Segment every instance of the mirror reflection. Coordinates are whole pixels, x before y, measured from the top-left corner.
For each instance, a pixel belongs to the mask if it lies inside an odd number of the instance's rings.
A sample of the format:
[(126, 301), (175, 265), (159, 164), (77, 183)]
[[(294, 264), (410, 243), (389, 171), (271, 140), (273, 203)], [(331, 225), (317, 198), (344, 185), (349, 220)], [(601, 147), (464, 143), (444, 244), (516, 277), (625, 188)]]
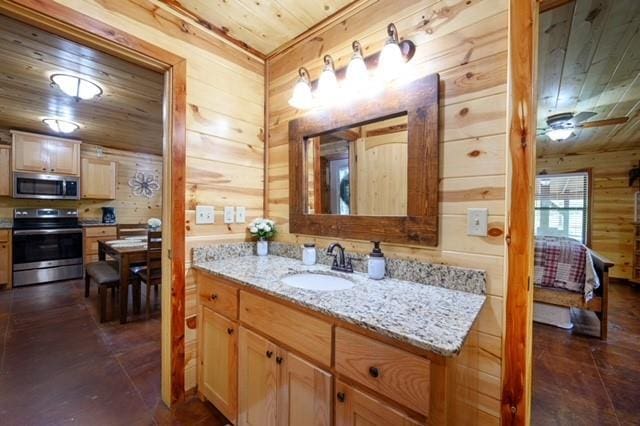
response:
[(407, 216), (407, 164), (408, 156), (407, 115), (386, 119), (369, 124), (331, 132), (323, 135), (305, 139), (305, 149), (307, 188), (307, 214), (318, 214), (385, 216)]

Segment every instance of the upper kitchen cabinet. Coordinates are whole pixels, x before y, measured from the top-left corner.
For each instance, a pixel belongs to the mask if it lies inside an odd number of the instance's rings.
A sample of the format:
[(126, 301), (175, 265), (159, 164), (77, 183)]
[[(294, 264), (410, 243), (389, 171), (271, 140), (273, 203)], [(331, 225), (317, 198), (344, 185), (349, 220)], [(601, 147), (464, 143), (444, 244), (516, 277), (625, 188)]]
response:
[(6, 145), (0, 145), (0, 196), (8, 196), (11, 194), (10, 187), (11, 189), (10, 181), (11, 183), (10, 172), (11, 169), (10, 166), (11, 159), (10, 154), (10, 146)]
[(117, 172), (117, 163), (113, 161), (89, 158), (82, 158), (82, 164), (81, 197), (85, 199), (103, 199), (112, 200), (116, 198)]
[(13, 171), (24, 172), (51, 173), (78, 176), (80, 175), (80, 141), (53, 137), (49, 136), (23, 132), (12, 131), (13, 141)]

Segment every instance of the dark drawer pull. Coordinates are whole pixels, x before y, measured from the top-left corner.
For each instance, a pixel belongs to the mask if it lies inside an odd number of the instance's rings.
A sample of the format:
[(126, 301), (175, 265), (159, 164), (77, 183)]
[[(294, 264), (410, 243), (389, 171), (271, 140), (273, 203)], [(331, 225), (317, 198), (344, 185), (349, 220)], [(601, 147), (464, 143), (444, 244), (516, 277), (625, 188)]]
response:
[(232, 328), (227, 328), (227, 333), (230, 335), (232, 335), (234, 331), (234, 329)]
[(369, 373), (372, 377), (376, 378), (379, 377), (379, 372), (378, 368), (374, 367), (370, 367), (369, 369)]
[(218, 295), (216, 294), (211, 294), (210, 299), (210, 300), (214, 301), (218, 299)]
[(271, 358), (273, 354), (273, 352), (269, 350), (266, 351), (266, 356), (269, 358)]
[(337, 398), (339, 402), (344, 402), (345, 400), (345, 394), (342, 392), (338, 392), (337, 394)]
[(277, 364), (282, 364), (283, 361), (283, 357), (277, 356), (276, 359)]

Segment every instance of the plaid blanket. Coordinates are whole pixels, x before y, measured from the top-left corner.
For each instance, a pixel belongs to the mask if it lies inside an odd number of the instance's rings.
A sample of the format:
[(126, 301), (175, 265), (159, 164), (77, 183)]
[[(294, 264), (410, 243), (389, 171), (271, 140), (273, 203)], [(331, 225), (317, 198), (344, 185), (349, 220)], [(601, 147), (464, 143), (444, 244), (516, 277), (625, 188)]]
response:
[(536, 237), (535, 250), (535, 271), (534, 284), (539, 286), (565, 289), (571, 291), (584, 293), (585, 301), (590, 300), (593, 296), (593, 290), (600, 287), (589, 248), (579, 242), (569, 238), (559, 237), (542, 236)]

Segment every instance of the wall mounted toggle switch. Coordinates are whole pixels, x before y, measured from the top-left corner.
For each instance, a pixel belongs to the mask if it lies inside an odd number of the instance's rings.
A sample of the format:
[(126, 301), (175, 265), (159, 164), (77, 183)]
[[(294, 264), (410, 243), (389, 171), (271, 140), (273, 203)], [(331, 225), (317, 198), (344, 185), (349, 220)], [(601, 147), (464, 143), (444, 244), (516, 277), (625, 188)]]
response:
[(468, 229), (466, 234), (473, 236), (488, 236), (488, 208), (469, 208), (468, 210), (467, 225)]
[(196, 224), (215, 224), (215, 207), (209, 206), (198, 205), (196, 208)]

